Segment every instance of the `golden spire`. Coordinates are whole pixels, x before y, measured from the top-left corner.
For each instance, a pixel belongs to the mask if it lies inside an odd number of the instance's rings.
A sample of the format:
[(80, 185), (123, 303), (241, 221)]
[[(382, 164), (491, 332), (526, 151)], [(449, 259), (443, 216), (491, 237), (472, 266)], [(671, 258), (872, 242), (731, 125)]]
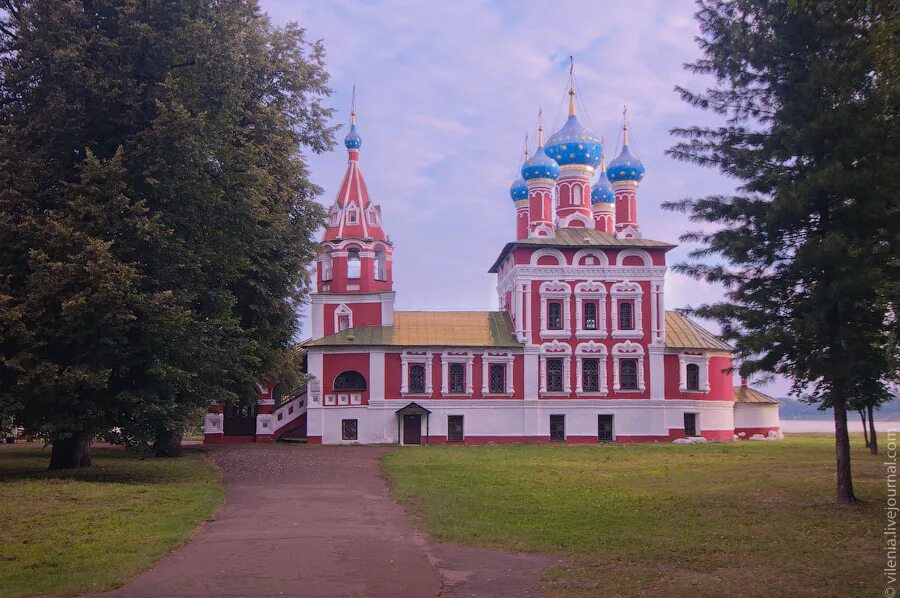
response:
[(524, 143), (524, 149), (523, 153), (524, 155), (523, 162), (528, 160), (529, 156), (528, 141), (528, 134), (526, 130), (525, 134)]
[(572, 56), (570, 56), (569, 83), (569, 99), (568, 116), (575, 116), (576, 112), (575, 105), (575, 100), (574, 77), (573, 73), (574, 67), (574, 60)]
[(351, 105), (351, 125), (356, 125), (355, 99), (355, 85), (353, 85)]
[[(601, 150), (601, 155), (600, 172), (602, 173), (606, 171), (605, 150)], [(600, 144), (601, 142), (601, 148), (605, 147), (605, 138), (601, 136)]]
[(628, 136), (627, 113), (627, 106), (623, 106), (623, 146), (628, 146)]
[(538, 122), (537, 143), (538, 148), (543, 146), (543, 137), (542, 114), (542, 108), (539, 108)]

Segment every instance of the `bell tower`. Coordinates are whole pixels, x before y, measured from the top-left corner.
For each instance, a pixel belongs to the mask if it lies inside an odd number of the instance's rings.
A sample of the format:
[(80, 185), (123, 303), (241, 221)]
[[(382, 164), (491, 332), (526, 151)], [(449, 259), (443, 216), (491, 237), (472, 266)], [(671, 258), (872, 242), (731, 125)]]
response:
[(316, 261), (316, 290), (310, 297), (312, 310), (311, 319), (313, 340), (347, 329), (364, 326), (390, 326), (393, 322), (394, 293), (392, 287), (392, 243), (384, 231), (380, 206), (371, 201), (359, 167), (359, 158), (362, 141), (357, 129), (354, 97), (349, 131), (344, 140), (348, 155), (348, 164), (334, 203), (328, 212), (328, 219), (322, 241), (322, 251)]

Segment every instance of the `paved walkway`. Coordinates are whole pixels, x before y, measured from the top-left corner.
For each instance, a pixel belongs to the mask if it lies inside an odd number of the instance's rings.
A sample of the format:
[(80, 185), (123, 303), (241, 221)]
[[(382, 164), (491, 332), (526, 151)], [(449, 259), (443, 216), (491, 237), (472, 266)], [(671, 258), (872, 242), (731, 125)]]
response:
[(312, 597), (515, 597), (540, 595), (533, 590), (544, 568), (560, 562), (546, 557), (464, 547), (436, 542), (414, 532), (403, 510), (389, 498), (387, 484), (380, 474), (379, 459), (390, 449), (382, 447), (311, 447), (279, 444), (212, 447), (210, 455), (223, 470), (227, 501), (213, 521), (204, 525), (192, 541), (119, 590), (101, 595), (105, 598), (220, 597), (258, 597), (281, 596)]

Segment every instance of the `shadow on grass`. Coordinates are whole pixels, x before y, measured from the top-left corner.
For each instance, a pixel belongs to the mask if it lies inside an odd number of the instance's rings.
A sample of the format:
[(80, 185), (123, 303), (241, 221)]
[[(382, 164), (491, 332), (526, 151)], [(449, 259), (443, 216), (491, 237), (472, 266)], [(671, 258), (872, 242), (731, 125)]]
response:
[[(95, 483), (139, 484), (158, 483), (175, 483), (192, 481), (192, 475), (196, 470), (196, 460), (182, 458), (178, 459), (156, 458), (149, 455), (112, 447), (93, 448), (94, 463), (92, 467), (69, 470), (48, 471), (51, 447), (42, 448), (37, 446), (32, 447), (0, 450), (0, 482), (30, 480), (38, 481), (59, 480), (72, 480)], [(185, 447), (185, 456), (207, 452), (199, 447)]]

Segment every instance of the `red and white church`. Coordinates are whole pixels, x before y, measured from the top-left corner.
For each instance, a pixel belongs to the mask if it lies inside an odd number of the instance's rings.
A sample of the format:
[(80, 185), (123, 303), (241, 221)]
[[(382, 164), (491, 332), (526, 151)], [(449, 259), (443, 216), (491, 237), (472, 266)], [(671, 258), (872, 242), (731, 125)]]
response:
[(642, 237), (638, 219), (638, 191), (646, 167), (629, 151), (627, 122), (620, 154), (606, 167), (599, 138), (581, 125), (575, 112), (574, 89), (570, 89), (568, 121), (544, 143), (540, 128), (536, 151), (522, 164), (521, 177), (509, 189), (515, 210), (515, 239), (504, 246), (488, 271), (496, 275), (500, 311), (460, 312), (395, 311), (392, 284), (393, 249), (380, 206), (372, 202), (359, 167), (361, 141), (354, 113), (345, 142), (349, 160), (335, 203), (330, 209), (316, 268), (316, 291), (311, 294), (311, 338), (304, 343), (309, 379), (306, 391), (283, 397), (277, 384), (262, 384), (256, 409), (214, 404), (205, 418), (205, 442), (272, 441), (282, 437), (305, 437), (309, 443), (387, 443), (402, 444), (545, 442), (666, 442), (684, 438), (727, 441), (739, 438), (771, 438), (780, 436), (779, 403), (746, 385), (733, 386), (731, 347), (688, 318), (665, 307), (666, 254), (675, 245)]

